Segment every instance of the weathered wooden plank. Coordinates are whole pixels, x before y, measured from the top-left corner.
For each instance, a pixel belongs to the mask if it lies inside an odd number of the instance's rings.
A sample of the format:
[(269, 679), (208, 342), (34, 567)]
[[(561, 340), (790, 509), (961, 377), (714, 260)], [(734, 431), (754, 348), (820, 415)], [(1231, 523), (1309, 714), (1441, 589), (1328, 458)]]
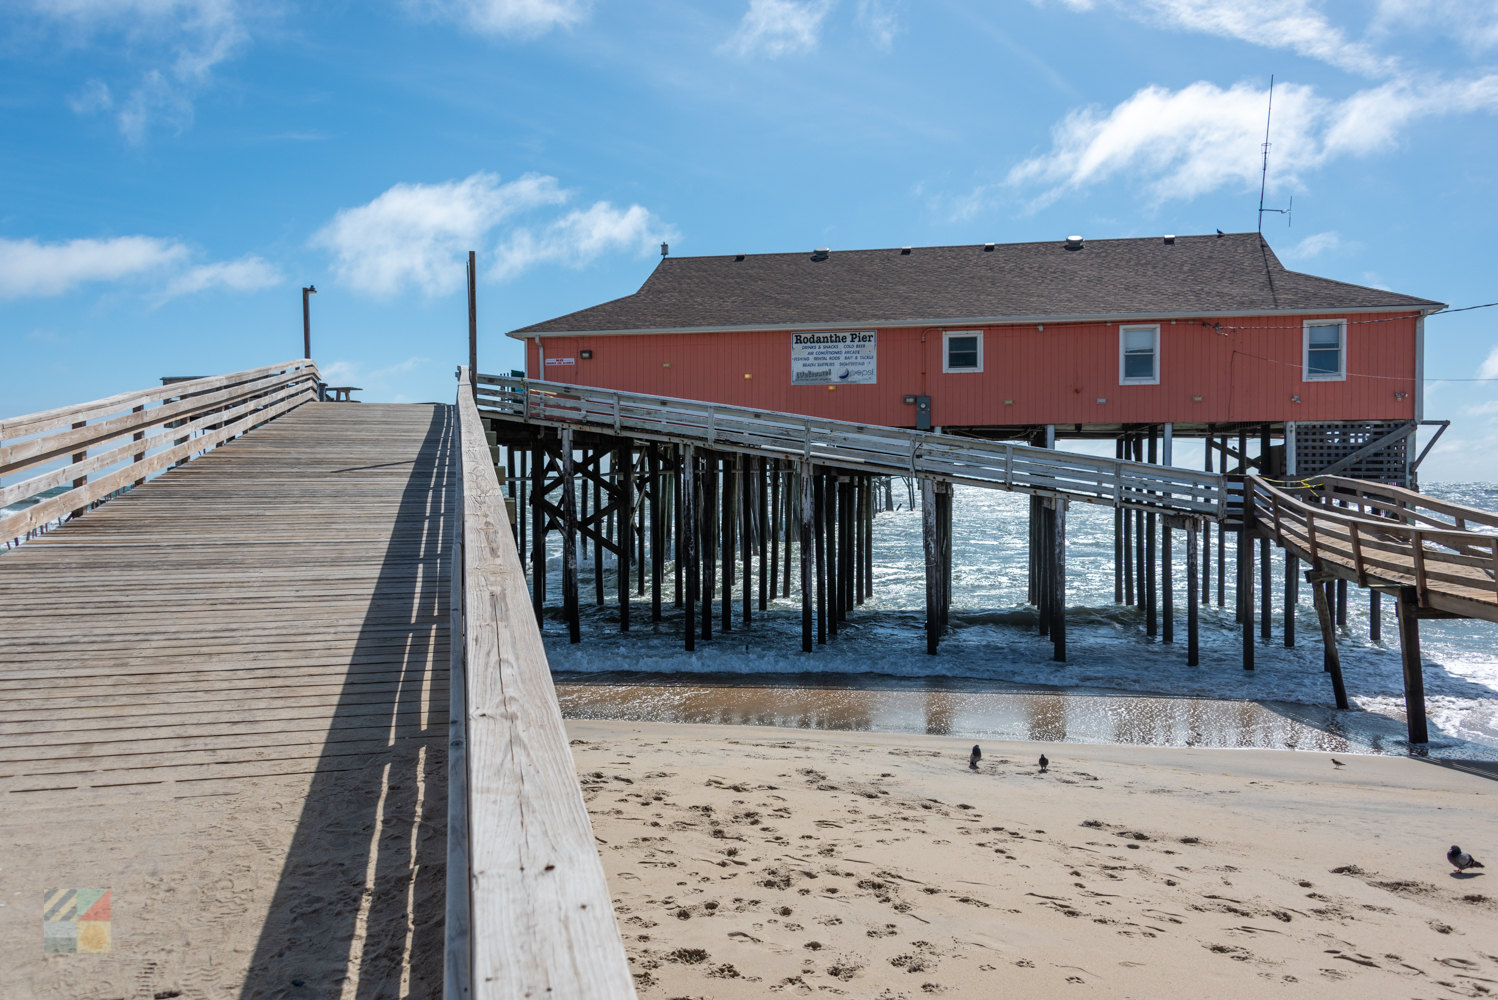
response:
[(531, 614), (529, 595), (479, 417), (463, 372), (458, 393), (462, 472), (464, 563), (464, 657), (467, 679), (473, 996), (482, 999), (519, 997), (634, 998), (634, 991), (583, 799), (579, 790), (542, 641)]

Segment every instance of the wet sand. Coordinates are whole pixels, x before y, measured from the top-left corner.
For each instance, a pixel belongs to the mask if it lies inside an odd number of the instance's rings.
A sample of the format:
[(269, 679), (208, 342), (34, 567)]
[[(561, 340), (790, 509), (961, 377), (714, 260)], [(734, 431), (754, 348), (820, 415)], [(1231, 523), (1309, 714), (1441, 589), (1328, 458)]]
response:
[[(1317, 750), (1344, 754), (1411, 753), (1402, 721), (1382, 714), (1289, 703), (1142, 694), (1083, 688), (1059, 688), (962, 678), (825, 675), (684, 675), (628, 673), (602, 674), (557, 673), (555, 679), (564, 717), (575, 719), (608, 719), (696, 724), (762, 725), (843, 732), (884, 732), (1064, 743)], [(1483, 751), (1471, 744), (1444, 745), (1438, 741), (1417, 751), (1434, 756), (1460, 755), (1467, 760)]]
[[(1498, 907), (1486, 873), (1454, 876), (1442, 855), (1454, 841), (1493, 864), (1498, 768), (1388, 756), (1354, 756), (1340, 768), (1321, 752), (982, 741), (984, 757), (977, 772), (967, 768), (972, 740), (917, 734), (575, 719), (568, 722), (574, 753), (641, 997), (759, 997), (769, 993), (863, 997), (1050, 995), (1065, 990), (1119, 997), (1472, 997), (1498, 990)], [(1035, 760), (1044, 750), (1053, 764), (1043, 775)]]

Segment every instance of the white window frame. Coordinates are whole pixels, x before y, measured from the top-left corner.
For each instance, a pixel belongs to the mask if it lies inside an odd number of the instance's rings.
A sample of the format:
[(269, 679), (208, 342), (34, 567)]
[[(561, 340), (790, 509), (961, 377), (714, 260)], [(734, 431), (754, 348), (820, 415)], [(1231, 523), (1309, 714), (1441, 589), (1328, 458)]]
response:
[[(1302, 382), (1346, 381), (1348, 364), (1347, 322), (1346, 318), (1320, 318), (1314, 319), (1303, 320), (1302, 378)], [(1309, 334), (1312, 326), (1333, 326), (1339, 326), (1339, 371), (1334, 374), (1311, 374), (1309, 363)]]
[[(1119, 328), (1118, 345), (1118, 372), (1120, 385), (1150, 385), (1159, 384), (1162, 364), (1161, 352), (1161, 328), (1159, 324), (1121, 324)], [(1154, 337), (1154, 375), (1149, 378), (1134, 378), (1126, 377), (1126, 336), (1129, 331), (1148, 330), (1152, 332)]]
[[(943, 331), (942, 350), (942, 373), (982, 373), (984, 369), (984, 331), (980, 329), (957, 330)], [(977, 340), (977, 366), (973, 368), (949, 368), (949, 358), (950, 354), (949, 341), (952, 336), (975, 336)]]

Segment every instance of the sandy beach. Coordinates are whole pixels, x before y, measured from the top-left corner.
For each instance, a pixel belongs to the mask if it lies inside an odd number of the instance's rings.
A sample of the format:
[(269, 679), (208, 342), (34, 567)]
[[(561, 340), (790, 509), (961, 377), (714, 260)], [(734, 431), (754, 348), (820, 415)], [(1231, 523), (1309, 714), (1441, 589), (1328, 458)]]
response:
[[(1487, 887), (1496, 869), (1456, 876), (1443, 857), (1452, 842), (1493, 864), (1496, 774), (1478, 767), (1383, 756), (1337, 756), (1309, 752), (985, 742), (978, 771), (967, 768), (971, 742), (930, 736), (573, 720), (567, 729), (641, 997), (754, 997), (772, 993), (866, 997), (1054, 995), (1066, 990), (1112, 997), (1476, 997), (1498, 992), (1498, 889)], [(1046, 774), (1036, 764), (1041, 751), (1052, 761)]]

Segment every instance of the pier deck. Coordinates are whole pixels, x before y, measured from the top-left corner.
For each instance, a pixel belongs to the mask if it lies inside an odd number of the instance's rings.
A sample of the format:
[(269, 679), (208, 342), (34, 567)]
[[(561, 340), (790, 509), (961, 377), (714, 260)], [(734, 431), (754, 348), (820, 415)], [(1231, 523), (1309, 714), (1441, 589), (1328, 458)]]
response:
[[(5, 642), (0, 657), (0, 792), (6, 805), (3, 931), (11, 943), (0, 962), (0, 995), (136, 995), (141, 985), (204, 996), (280, 996), (298, 978), (320, 996), (424, 996), (440, 994), (449, 641), (449, 580), (454, 430), (451, 406), (306, 404), (0, 557), (0, 606), (5, 608)], [(110, 887), (114, 901), (114, 948), (79, 979), (81, 969), (43, 960), (39, 908), (45, 887)]]

